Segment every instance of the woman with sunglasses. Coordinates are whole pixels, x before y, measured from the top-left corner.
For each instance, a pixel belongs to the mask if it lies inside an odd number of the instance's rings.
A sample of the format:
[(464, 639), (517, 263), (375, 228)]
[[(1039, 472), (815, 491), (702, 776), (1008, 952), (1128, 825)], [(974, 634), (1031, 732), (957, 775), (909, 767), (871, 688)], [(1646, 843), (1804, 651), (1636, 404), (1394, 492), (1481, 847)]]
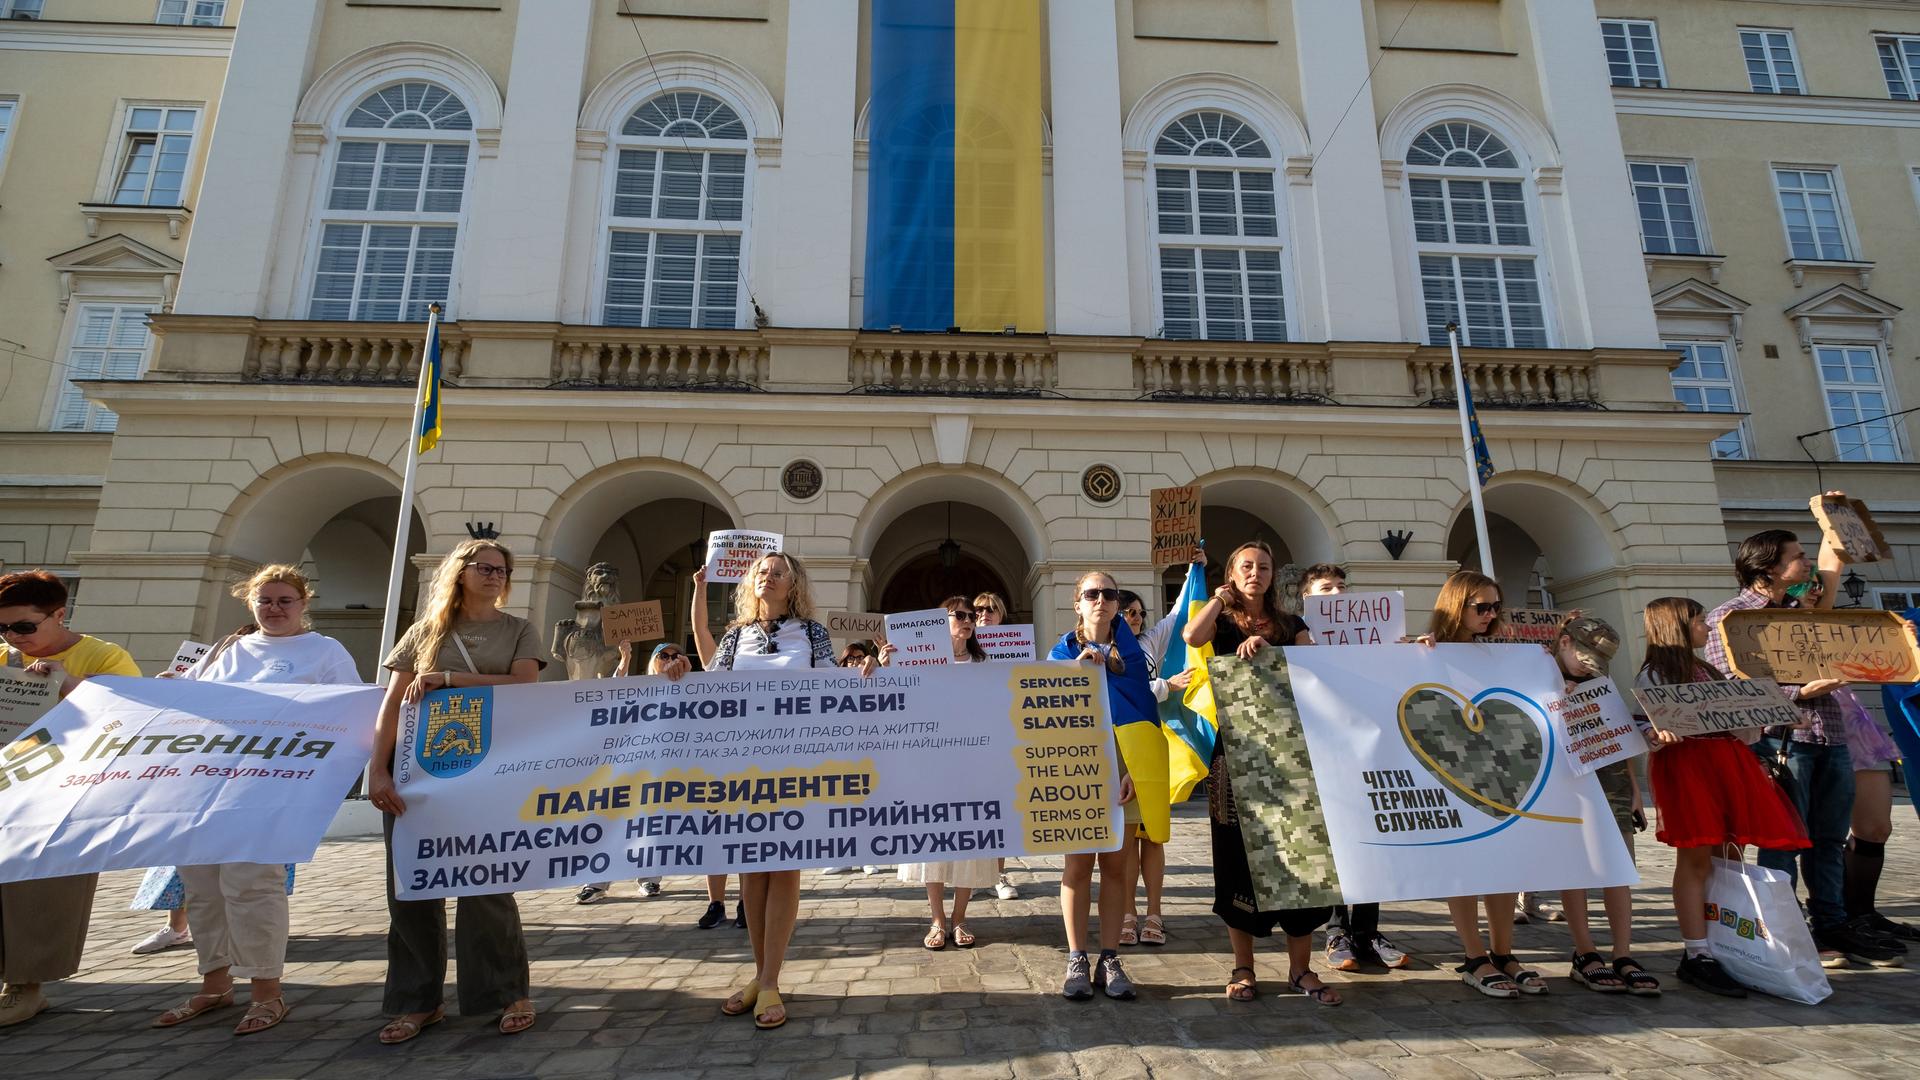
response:
[[(901, 864), (896, 875), (901, 882), (924, 885), (931, 912), (932, 925), (922, 939), (923, 948), (936, 951), (944, 948), (949, 938), (960, 948), (971, 948), (977, 940), (964, 924), (972, 889), (991, 887), (997, 874), (995, 859), (983, 859)], [(961, 664), (986, 661), (986, 653), (974, 636), (976, 616), (970, 600), (963, 596), (953, 596), (943, 601), (948, 617), (953, 663)], [(949, 885), (955, 891), (950, 919), (945, 908), (945, 891)]]
[[(995, 592), (983, 591), (973, 598), (972, 605), (976, 614), (976, 628), (986, 628), (1005, 624), (1008, 616), (1007, 602)], [(996, 878), (994, 889), (997, 898), (1001, 900), (1019, 899), (1019, 891), (1006, 874), (1006, 859), (996, 859)]]
[[(391, 1045), (408, 1041), (444, 1018), (446, 931), (445, 900), (397, 900), (394, 891), (392, 840), (394, 820), (407, 810), (396, 790), (392, 773), (401, 704), (419, 702), (425, 693), (443, 688), (491, 686), (534, 682), (549, 655), (533, 624), (501, 610), (510, 593), (513, 555), (497, 541), (474, 539), (457, 544), (436, 570), (423, 616), (410, 627), (383, 662), (392, 675), (378, 715), (368, 787), (370, 802), (382, 811), (387, 853), (387, 901), (390, 918), (384, 1011), (395, 1017), (379, 1031), (379, 1041)], [(467, 1016), (501, 1009), (496, 1027), (504, 1035), (529, 1029), (537, 1018), (530, 996), (529, 962), (517, 904), (512, 893), (459, 897), (454, 935), (460, 1012)]]
[[(201, 980), (200, 992), (154, 1019), (153, 1028), (177, 1027), (205, 1013), (234, 1005), (234, 980), (250, 979), (249, 1008), (233, 1032), (237, 1036), (259, 1033), (278, 1025), (289, 1013), (281, 982), (290, 927), (288, 900), (292, 870), (288, 864), (230, 863), (179, 867)], [(306, 577), (294, 565), (267, 565), (233, 588), (231, 595), (248, 603), (254, 624), (221, 642), (180, 678), (205, 682), (364, 685), (351, 656), (338, 641), (313, 631), (306, 612), (314, 593)]]
[[(664, 641), (653, 649), (646, 666), (645, 675), (664, 675), (675, 682), (690, 670), (690, 661), (679, 646)], [(576, 894), (575, 904), (588, 905), (600, 902), (610, 893), (611, 879), (584, 884)], [(708, 878), (709, 913), (717, 906), (721, 915), (707, 924), (703, 915), (701, 928), (712, 928), (724, 914), (724, 895), (725, 875), (718, 875), (718, 891), (714, 884), (714, 875)], [(633, 652), (633, 641), (623, 640), (617, 645), (619, 658), (611, 677), (620, 678), (629, 676)], [(661, 891), (661, 876), (637, 879), (641, 897), (657, 897)]]
[[(79, 970), (98, 875), (84, 874), (0, 884), (0, 1027), (21, 1023), (50, 1007), (40, 984), (67, 978)], [(0, 664), (59, 680), (58, 694), (63, 699), (85, 679), (97, 675), (140, 676), (138, 667), (123, 647), (66, 628), (69, 594), (63, 582), (48, 572), (38, 570), (0, 575)]]
[[(1161, 840), (1167, 839), (1168, 754), (1151, 688), (1146, 659), (1133, 635), (1118, 615), (1120, 593), (1111, 574), (1096, 570), (1083, 574), (1075, 587), (1076, 625), (1050, 650), (1049, 659), (1103, 665), (1107, 672), (1108, 709), (1121, 754), (1118, 796), (1123, 807), (1122, 836), (1142, 824), (1157, 825)], [(1126, 906), (1127, 856), (1123, 849), (1093, 854), (1065, 855), (1060, 900), (1070, 953), (1061, 995), (1071, 1000), (1091, 1000), (1097, 987), (1116, 1000), (1134, 1000), (1135, 991), (1118, 958), (1118, 944)], [(1088, 905), (1096, 860), (1104, 883), (1099, 896), (1100, 955), (1096, 966), (1088, 960)], [(1143, 807), (1139, 788), (1157, 785), (1159, 805)]]
[[(1210, 833), (1215, 875), (1214, 911), (1227, 925), (1234, 960), (1225, 995), (1234, 1002), (1250, 1002), (1257, 996), (1254, 937), (1270, 937), (1277, 926), (1287, 938), (1290, 988), (1324, 1006), (1339, 1006), (1344, 998), (1312, 971), (1313, 932), (1332, 918), (1332, 907), (1261, 911), (1255, 898), (1247, 852), (1225, 758), (1225, 744), (1231, 733), (1222, 731), (1210, 764)], [(1226, 562), (1226, 579), (1183, 631), (1185, 643), (1195, 647), (1211, 642), (1216, 656), (1233, 655), (1248, 661), (1266, 647), (1309, 644), (1312, 638), (1303, 620), (1281, 609), (1273, 550), (1261, 541), (1249, 541), (1236, 548)]]
[[(1119, 941), (1122, 946), (1144, 945), (1163, 946), (1167, 941), (1161, 909), (1165, 868), (1165, 847), (1135, 827), (1128, 834), (1124, 848), (1128, 855), (1128, 900)], [(1170, 643), (1178, 608), (1149, 628), (1144, 599), (1132, 590), (1120, 590), (1120, 616), (1137, 639), (1148, 662), (1150, 684), (1156, 703), (1164, 703), (1172, 693), (1184, 693), (1192, 677), (1192, 670), (1180, 671), (1167, 678), (1160, 677), (1160, 666)], [(1138, 917), (1137, 892), (1143, 878), (1146, 886), (1147, 912), (1143, 921)]]

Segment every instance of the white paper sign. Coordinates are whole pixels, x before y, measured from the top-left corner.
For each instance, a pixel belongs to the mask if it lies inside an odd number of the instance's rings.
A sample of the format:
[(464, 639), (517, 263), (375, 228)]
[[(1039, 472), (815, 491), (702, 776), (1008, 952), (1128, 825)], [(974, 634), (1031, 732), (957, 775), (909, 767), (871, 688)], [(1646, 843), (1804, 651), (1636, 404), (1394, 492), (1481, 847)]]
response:
[(1031, 661), (1035, 659), (1035, 627), (1031, 624), (1004, 624), (990, 627), (977, 627), (974, 636), (985, 652), (989, 661)]
[(707, 580), (714, 583), (739, 583), (757, 560), (766, 553), (780, 550), (784, 539), (782, 534), (745, 530), (724, 530), (710, 533), (708, 538), (707, 559), (705, 565)]
[(1610, 678), (1602, 677), (1581, 684), (1565, 697), (1548, 706), (1559, 724), (1568, 763), (1575, 773), (1584, 775), (1610, 764), (1647, 753), (1649, 749), (1632, 717), (1629, 705)]
[(894, 668), (952, 664), (954, 654), (946, 608), (933, 608), (919, 611), (887, 614), (886, 640), (896, 648), (890, 665)]
[(22, 669), (0, 667), (0, 745), (11, 742), (60, 701), (57, 693), (60, 680), (54, 677), (30, 674)]
[(1331, 645), (1376, 645), (1396, 643), (1406, 635), (1404, 594), (1396, 590), (1301, 596), (1302, 616), (1311, 630), (1316, 644)]
[(211, 645), (184, 639), (178, 647), (175, 655), (164, 674), (168, 677), (179, 677), (211, 651)]

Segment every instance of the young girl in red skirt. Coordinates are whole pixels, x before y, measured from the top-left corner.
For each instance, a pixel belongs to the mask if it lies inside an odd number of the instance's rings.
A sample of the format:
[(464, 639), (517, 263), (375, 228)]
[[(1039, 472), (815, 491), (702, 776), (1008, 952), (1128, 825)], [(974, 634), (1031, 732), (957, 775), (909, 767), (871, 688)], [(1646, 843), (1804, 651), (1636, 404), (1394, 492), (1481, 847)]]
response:
[[(1783, 792), (1765, 773), (1753, 753), (1735, 735), (1719, 734), (1685, 737), (1649, 730), (1649, 771), (1659, 815), (1658, 840), (1677, 849), (1672, 893), (1686, 953), (1676, 972), (1682, 981), (1722, 996), (1745, 997), (1747, 991), (1713, 959), (1707, 939), (1706, 890), (1713, 855), (1724, 852), (1727, 845), (1796, 850), (1810, 846), (1805, 827)], [(1649, 644), (1635, 686), (1644, 687), (1725, 679), (1725, 675), (1696, 656), (1695, 651), (1706, 646), (1708, 630), (1702, 605), (1685, 597), (1664, 597), (1650, 603), (1643, 614)]]

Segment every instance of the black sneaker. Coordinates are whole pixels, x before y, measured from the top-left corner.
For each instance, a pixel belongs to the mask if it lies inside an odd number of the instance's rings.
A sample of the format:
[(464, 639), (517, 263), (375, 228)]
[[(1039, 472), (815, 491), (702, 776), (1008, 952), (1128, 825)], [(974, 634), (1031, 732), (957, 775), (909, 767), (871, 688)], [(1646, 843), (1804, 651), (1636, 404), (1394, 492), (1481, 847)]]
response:
[(1903, 945), (1878, 936), (1859, 932), (1856, 920), (1842, 925), (1814, 932), (1814, 939), (1818, 948), (1838, 951), (1854, 962), (1886, 967), (1903, 966), (1905, 958)]
[(1069, 954), (1066, 973), (1061, 992), (1062, 996), (1070, 1000), (1080, 1001), (1091, 1000), (1095, 994), (1091, 980), (1089, 960), (1084, 953)]
[(1713, 956), (1703, 954), (1685, 957), (1677, 967), (1677, 976), (1681, 981), (1713, 994), (1733, 998), (1743, 998), (1749, 995), (1747, 989), (1731, 977)]
[(698, 919), (697, 926), (701, 929), (712, 929), (725, 919), (726, 915), (725, 904), (721, 901), (710, 901), (704, 914)]
[(744, 907), (744, 900), (737, 904), (734, 922), (735, 928), (746, 929), (747, 923)]
[(1133, 1000), (1136, 996), (1134, 986), (1125, 973), (1117, 954), (1102, 953), (1094, 975), (1094, 984), (1102, 988), (1108, 997), (1117, 1000)]
[(1893, 921), (1875, 910), (1864, 917), (1867, 925), (1881, 935), (1905, 942), (1920, 942), (1920, 929), (1912, 925)]

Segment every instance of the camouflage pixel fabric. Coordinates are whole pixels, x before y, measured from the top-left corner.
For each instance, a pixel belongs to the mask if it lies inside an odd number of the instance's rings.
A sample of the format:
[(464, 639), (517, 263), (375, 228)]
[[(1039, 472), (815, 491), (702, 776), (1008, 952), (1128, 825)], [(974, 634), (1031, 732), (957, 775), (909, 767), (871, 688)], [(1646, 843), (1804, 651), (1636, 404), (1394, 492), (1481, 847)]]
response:
[(1404, 737), (1417, 756), (1425, 755), (1422, 766), (1450, 789), (1463, 796), (1461, 803), (1498, 821), (1512, 816), (1472, 797), (1476, 794), (1507, 808), (1517, 808), (1532, 789), (1543, 765), (1544, 747), (1538, 726), (1517, 704), (1498, 698), (1487, 698), (1479, 705), (1481, 731), (1471, 730), (1465, 706), (1454, 696), (1439, 689), (1421, 688), (1408, 695), (1401, 708)]
[(1282, 649), (1268, 647), (1246, 662), (1234, 656), (1210, 658), (1208, 667), (1216, 699), (1220, 735), (1258, 908), (1263, 911), (1284, 911), (1344, 903), (1317, 784)]

